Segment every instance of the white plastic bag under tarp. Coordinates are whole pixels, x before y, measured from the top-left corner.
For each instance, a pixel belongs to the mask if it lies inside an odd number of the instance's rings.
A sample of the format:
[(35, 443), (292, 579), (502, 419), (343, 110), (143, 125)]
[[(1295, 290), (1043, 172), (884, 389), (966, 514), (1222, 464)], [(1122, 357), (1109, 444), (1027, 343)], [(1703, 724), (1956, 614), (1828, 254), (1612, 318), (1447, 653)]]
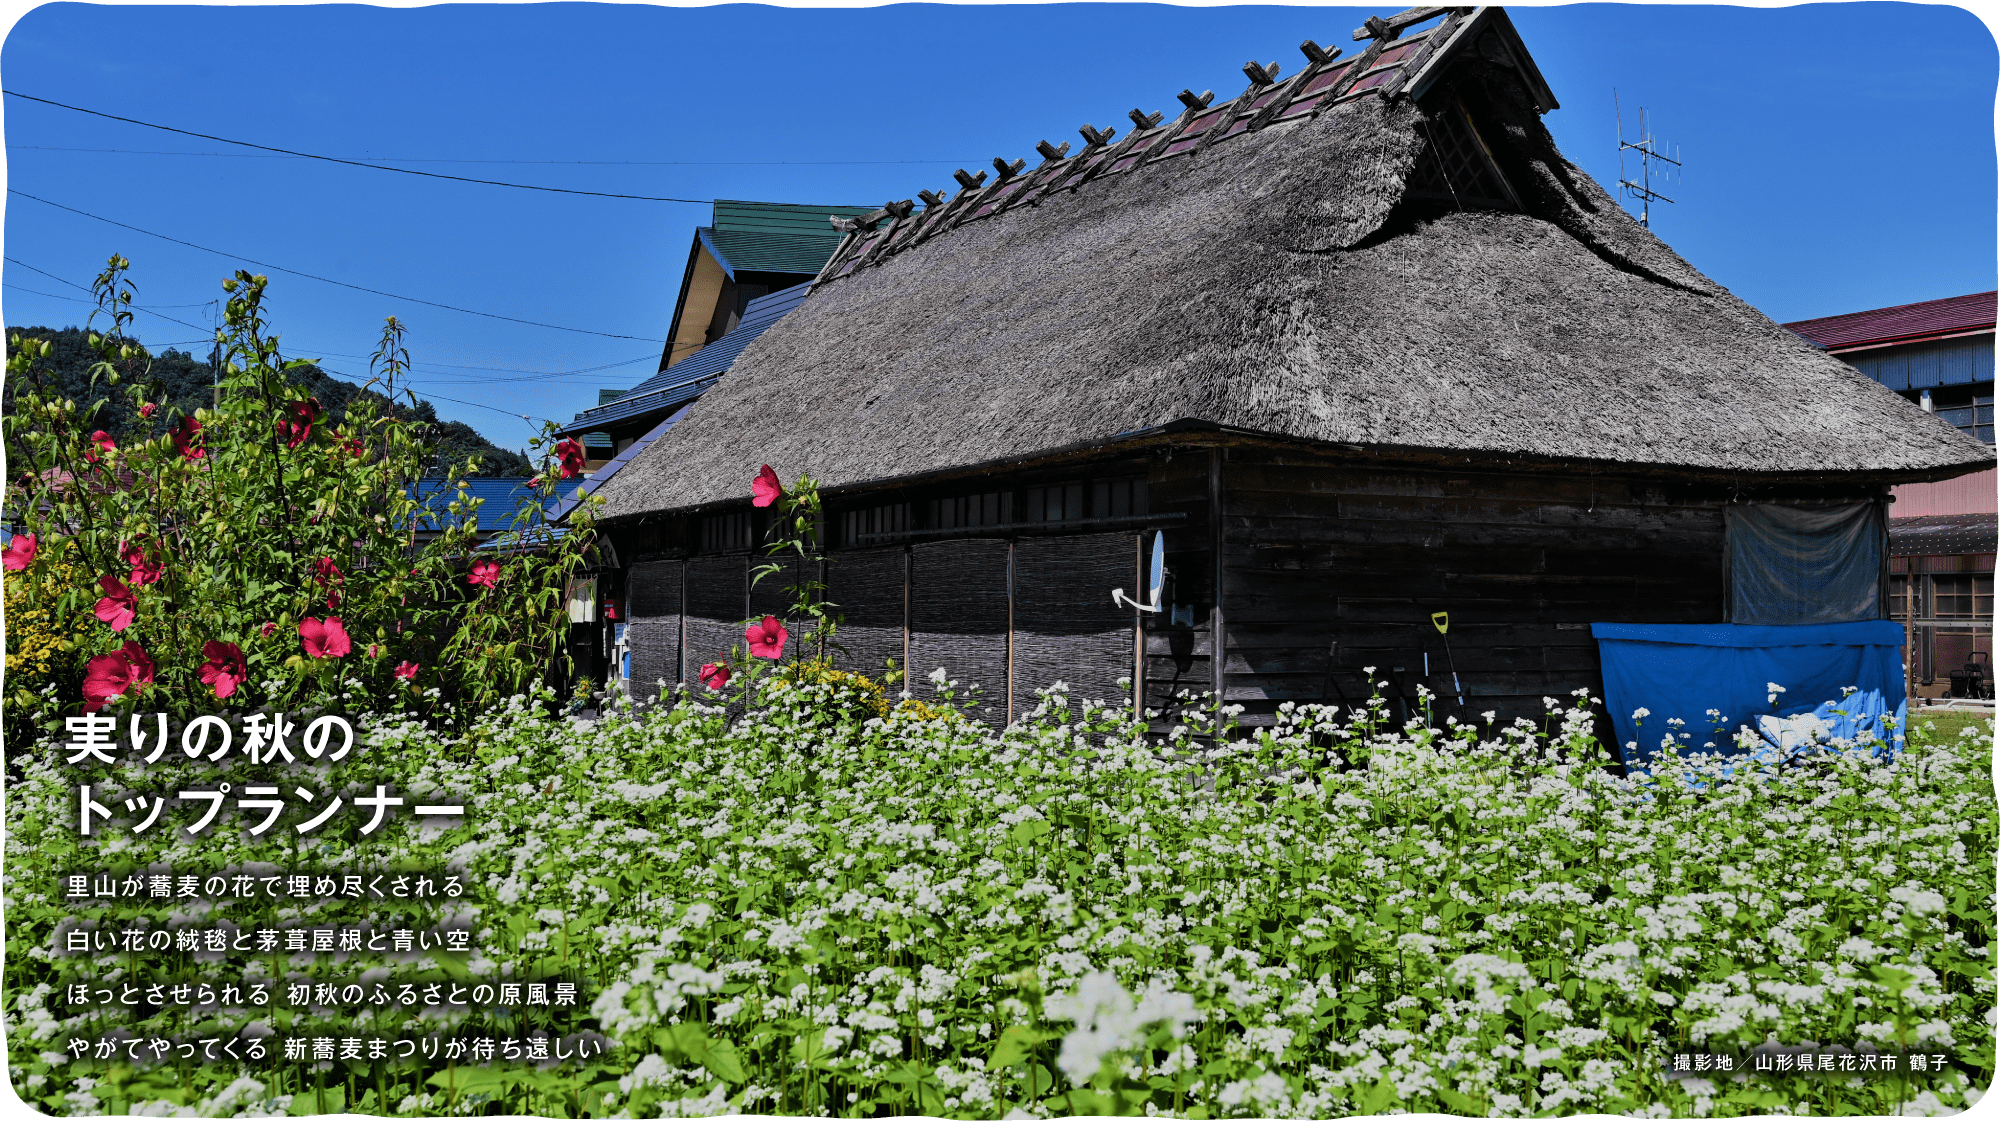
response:
[(1739, 625), (1795, 625), (1857, 622), (1882, 618), (1879, 585), (1884, 543), (1883, 507), (1872, 499), (1845, 503), (1805, 506), (1759, 503), (1728, 506), (1726, 516), (1731, 577), (1732, 623)]

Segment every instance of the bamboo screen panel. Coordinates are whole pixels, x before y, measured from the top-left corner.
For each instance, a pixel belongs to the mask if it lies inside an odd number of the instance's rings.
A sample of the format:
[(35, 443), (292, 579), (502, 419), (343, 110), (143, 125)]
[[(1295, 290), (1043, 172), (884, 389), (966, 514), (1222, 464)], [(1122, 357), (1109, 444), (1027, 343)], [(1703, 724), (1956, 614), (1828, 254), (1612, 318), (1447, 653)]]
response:
[[(910, 689), (919, 700), (931, 699), (931, 686), (925, 678), (934, 668), (943, 667), (949, 676), (962, 684), (956, 702), (973, 714), (999, 727), (1007, 722), (1007, 666), (1009, 613), (1008, 544), (1000, 541), (970, 540), (914, 544), (910, 561)], [(975, 701), (968, 692), (974, 684), (982, 690)]]
[(738, 556), (696, 558), (687, 562), (687, 604), (686, 643), (683, 656), (683, 681), (695, 682), (700, 665), (719, 660), (745, 637), (742, 620), (748, 615), (747, 588), (747, 556)]
[(655, 561), (633, 565), (628, 578), (628, 639), (632, 656), (631, 685), (635, 697), (651, 698), (663, 679), (670, 686), (681, 681), (682, 563), (678, 561)]
[(1144, 597), (1138, 585), (1137, 538), (1129, 532), (1058, 538), (1026, 538), (1016, 544), (1014, 560), (1014, 618), (1013, 641), (1014, 715), (1017, 720), (1035, 708), (1037, 691), (1059, 680), (1069, 683), (1073, 709), (1086, 698), (1118, 705), (1130, 700), (1130, 686), (1121, 689), (1117, 681), (1134, 673), (1135, 639), (1133, 611), (1113, 605), (1111, 590), (1123, 587), (1129, 596)]
[[(905, 660), (905, 554), (900, 547), (882, 549), (846, 551), (833, 554), (826, 561), (827, 600), (836, 606), (831, 609), (843, 618), (835, 639), (847, 653), (833, 652), (837, 666), (878, 679), (884, 674), (885, 659), (894, 658), (900, 668)], [(892, 696), (901, 690), (900, 674), (888, 689)]]

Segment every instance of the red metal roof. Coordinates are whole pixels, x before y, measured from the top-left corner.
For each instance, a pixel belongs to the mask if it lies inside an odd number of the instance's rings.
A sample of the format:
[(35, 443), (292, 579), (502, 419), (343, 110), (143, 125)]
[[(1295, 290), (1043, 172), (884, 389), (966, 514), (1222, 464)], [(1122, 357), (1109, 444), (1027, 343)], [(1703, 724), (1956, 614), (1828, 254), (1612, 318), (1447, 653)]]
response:
[(1996, 329), (1996, 292), (1987, 292), (1788, 323), (1782, 325), (1833, 352), (1923, 341)]

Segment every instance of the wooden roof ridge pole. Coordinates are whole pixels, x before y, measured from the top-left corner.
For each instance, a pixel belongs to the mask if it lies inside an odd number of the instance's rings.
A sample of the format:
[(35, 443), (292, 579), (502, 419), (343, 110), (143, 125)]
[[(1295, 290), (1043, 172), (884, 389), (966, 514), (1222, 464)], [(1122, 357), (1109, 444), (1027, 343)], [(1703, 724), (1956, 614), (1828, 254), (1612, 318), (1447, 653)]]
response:
[[(860, 240), (860, 232), (848, 228), (842, 240), (810, 283), (814, 290), (834, 274)], [(838, 218), (829, 218), (838, 229)]]
[[(1112, 144), (1110, 148), (1094, 166), (1086, 169), (1083, 179), (1076, 184), (1077, 188), (1108, 173), (1109, 169), (1131, 153), (1157, 124), (1152, 115), (1145, 114), (1136, 108), (1127, 115), (1133, 120), (1134, 126), (1124, 139)], [(1180, 118), (1165, 127), (1164, 132), (1170, 133), (1188, 117), (1185, 111)], [(1111, 129), (1102, 135), (1111, 136)], [(1187, 98), (1194, 96), (1183, 91)], [(1144, 121), (1154, 121), (1149, 124)]]
[(1393, 99), (1405, 88), (1412, 79), (1449, 40), (1452, 34), (1466, 17), (1466, 9), (1453, 8), (1449, 10), (1443, 21), (1425, 38), (1420, 46), (1404, 61), (1395, 77), (1380, 88), (1385, 99)]
[(1384, 19), (1376, 16), (1369, 16), (1363, 27), (1355, 29), (1352, 34), (1353, 42), (1373, 37), (1380, 41), (1395, 39), (1404, 28), (1423, 22), (1452, 9), (1442, 6), (1420, 6), (1410, 8)]
[(1386, 48), (1390, 40), (1382, 38), (1373, 41), (1338, 80), (1328, 89), (1315, 112), (1327, 107), (1344, 95), (1366, 73), (1373, 68), (1376, 59)]
[[(1275, 61), (1266, 66), (1252, 61), (1242, 67), (1249, 83), (1243, 92), (1221, 109), (1217, 118), (1204, 131), (1191, 151), (1197, 155), (1204, 152), (1218, 142), (1257, 99), (1274, 86), (1281, 66)], [(1274, 103), (1283, 99), (1274, 97)]]
[[(1323, 48), (1313, 40), (1307, 39), (1300, 44), (1300, 50), (1308, 59), (1307, 66), (1282, 85), (1301, 91), (1318, 75), (1334, 65), (1343, 52), (1338, 48)], [(1290, 108), (1291, 103), (1296, 94), (1280, 93), (1252, 118), (1245, 131), (1250, 132), (1259, 130)]]
[(876, 239), (870, 248), (865, 251), (856, 266), (857, 270), (874, 264), (886, 254), (889, 244), (897, 232), (909, 219), (915, 207), (913, 199), (885, 202), (883, 209), (888, 212), (892, 220)]
[(952, 227), (966, 208), (970, 200), (979, 196), (981, 187), (989, 174), (983, 170), (975, 175), (960, 168), (953, 173), (961, 188), (939, 211), (934, 219), (927, 220), (925, 224), (904, 248), (908, 248), (923, 244), (943, 230)]

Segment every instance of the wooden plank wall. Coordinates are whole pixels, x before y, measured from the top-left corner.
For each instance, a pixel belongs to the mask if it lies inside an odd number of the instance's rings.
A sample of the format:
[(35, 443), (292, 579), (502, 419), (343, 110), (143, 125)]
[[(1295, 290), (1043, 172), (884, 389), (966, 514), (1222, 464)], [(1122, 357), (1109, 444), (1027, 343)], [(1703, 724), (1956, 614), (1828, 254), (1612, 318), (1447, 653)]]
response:
[(1133, 609), (1116, 607), (1107, 592), (1117, 586), (1132, 594), (1139, 583), (1135, 534), (1128, 531), (1069, 537), (1023, 538), (1014, 545), (1014, 596), (1012, 637), (1013, 713), (1017, 719), (1036, 707), (1036, 691), (1060, 680), (1069, 684), (1073, 708), (1086, 698), (1117, 706), (1128, 705), (1133, 672)]
[(681, 681), (683, 565), (681, 561), (651, 561), (632, 565), (627, 582), (628, 638), (632, 655), (631, 686), (634, 696), (644, 699), (654, 696), (662, 679), (669, 687)]
[(905, 582), (906, 550), (899, 546), (834, 553), (826, 559), (827, 598), (843, 618), (835, 639), (846, 651), (834, 655), (836, 666), (879, 679), (884, 673), (886, 659), (895, 659), (900, 679), (905, 658), (906, 595)]
[(743, 619), (748, 616), (748, 556), (734, 555), (695, 558), (687, 561), (685, 642), (683, 657), (683, 682), (697, 682), (700, 665), (720, 660), (732, 647), (742, 644), (744, 637)]
[[(910, 554), (910, 630), (909, 689), (921, 701), (933, 695), (926, 675), (939, 666), (961, 684), (956, 701), (965, 709), (998, 727), (1008, 723), (1009, 544), (998, 540), (951, 540), (913, 544)], [(969, 695), (970, 685), (982, 689), (976, 700)]]
[[(1227, 700), (1245, 705), (1245, 723), (1268, 723), (1279, 701), (1360, 701), (1369, 693), (1361, 667), (1372, 665), (1408, 701), (1420, 681), (1442, 697), (1450, 695), (1452, 660), (1466, 691), (1464, 712), (1496, 711), (1500, 721), (1543, 713), (1542, 699), (1585, 686), (1601, 697), (1601, 670), (1590, 622), (1709, 623), (1722, 621), (1725, 586), (1722, 499), (1669, 494), (1657, 484), (1583, 475), (1368, 469), (1333, 466), (1232, 448), (1224, 466)], [(1451, 659), (1429, 616), (1448, 611)]]
[(1175, 622), (1171, 610), (1145, 618), (1146, 660), (1144, 706), (1164, 714), (1156, 723), (1163, 728), (1172, 726), (1176, 694), (1185, 690), (1197, 696), (1212, 689), (1211, 620), (1214, 601), (1207, 453), (1204, 449), (1189, 449), (1150, 462), (1148, 478), (1149, 508), (1152, 513), (1186, 512), (1188, 520), (1165, 530), (1170, 606), (1181, 606), (1185, 622)]

